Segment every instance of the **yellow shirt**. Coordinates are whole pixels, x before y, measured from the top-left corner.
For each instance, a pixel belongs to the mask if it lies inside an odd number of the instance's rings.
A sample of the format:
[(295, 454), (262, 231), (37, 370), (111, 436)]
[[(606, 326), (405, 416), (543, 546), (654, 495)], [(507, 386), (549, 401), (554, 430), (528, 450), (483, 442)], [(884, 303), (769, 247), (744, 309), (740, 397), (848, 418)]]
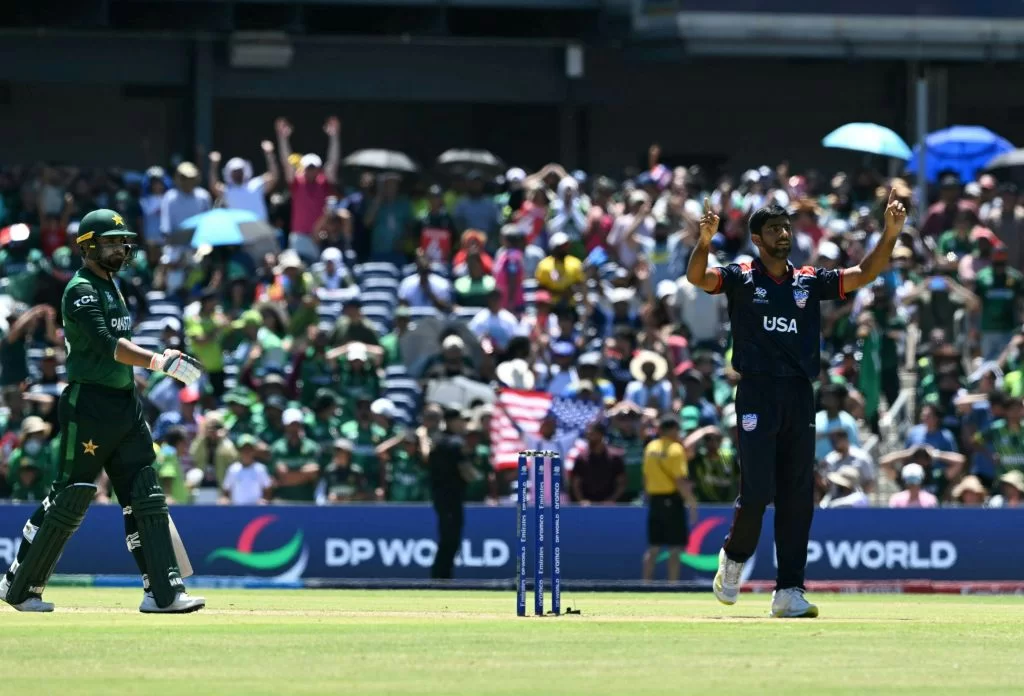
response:
[(552, 256), (548, 256), (539, 262), (536, 271), (536, 278), (540, 286), (549, 291), (552, 297), (552, 302), (556, 303), (565, 298), (567, 293), (574, 285), (586, 282), (582, 260), (568, 254), (562, 261), (558, 261)]
[(688, 477), (688, 465), (685, 450), (682, 444), (677, 441), (658, 438), (651, 442), (645, 447), (643, 463), (645, 490), (648, 495), (663, 495), (675, 493), (679, 490), (675, 480)]

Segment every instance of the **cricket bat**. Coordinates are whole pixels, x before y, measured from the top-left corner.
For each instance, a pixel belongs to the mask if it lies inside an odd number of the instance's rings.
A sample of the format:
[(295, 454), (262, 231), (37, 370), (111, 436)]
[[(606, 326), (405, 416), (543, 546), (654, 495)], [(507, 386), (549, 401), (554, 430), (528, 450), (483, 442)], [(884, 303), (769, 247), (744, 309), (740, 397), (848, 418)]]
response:
[(183, 543), (172, 519), (169, 515), (169, 529), (174, 552), (179, 569), (181, 578), (186, 579), (194, 574), (190, 561)]

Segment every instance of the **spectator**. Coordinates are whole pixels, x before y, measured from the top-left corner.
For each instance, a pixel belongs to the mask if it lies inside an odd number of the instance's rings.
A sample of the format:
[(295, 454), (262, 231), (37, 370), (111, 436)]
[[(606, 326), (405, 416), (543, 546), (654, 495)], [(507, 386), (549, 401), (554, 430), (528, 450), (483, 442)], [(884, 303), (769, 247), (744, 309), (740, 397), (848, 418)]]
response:
[(624, 398), (629, 401), (638, 405), (642, 408), (655, 408), (660, 414), (669, 411), (672, 405), (672, 386), (666, 378), (668, 371), (668, 363), (662, 356), (651, 351), (639, 351), (630, 364), (630, 373), (633, 379), (626, 388)]
[(371, 235), (370, 253), (373, 260), (401, 261), (406, 259), (404, 245), (411, 229), (412, 209), (408, 198), (400, 194), (401, 175), (389, 172), (378, 176), (376, 195), (365, 213), (364, 222)]
[(380, 338), (380, 346), (383, 352), (384, 366), (404, 364), (402, 349), (402, 339), (408, 332), (410, 327), (411, 313), (410, 309), (407, 305), (401, 304), (394, 309), (394, 327), (391, 332)]
[(989, 507), (1000, 508), (1014, 508), (1024, 506), (1024, 472), (1016, 469), (1005, 474), (999, 478), (999, 493), (993, 497), (989, 502)]
[(976, 476), (966, 476), (960, 482), (952, 491), (952, 498), (960, 505), (964, 507), (981, 507), (985, 505), (988, 494), (986, 488)]
[(237, 459), (237, 451), (231, 439), (227, 437), (227, 432), (221, 414), (214, 412), (205, 416), (198, 432), (198, 436), (192, 443), (189, 450), (194, 466), (202, 472), (201, 487), (219, 490), (222, 486), (227, 467)]
[(434, 379), (447, 379), (460, 376), (475, 379), (477, 375), (471, 358), (467, 353), (465, 341), (459, 335), (451, 334), (444, 337), (441, 346), (441, 353), (428, 359), (423, 369), (422, 381), (428, 381)]
[(681, 376), (681, 383), (683, 394), (683, 404), (680, 414), (684, 433), (690, 433), (701, 427), (718, 425), (718, 414), (714, 405), (706, 398), (705, 377), (701, 371), (692, 367), (685, 370)]
[[(215, 415), (215, 422), (219, 423), (233, 438), (243, 434), (247, 434), (255, 436), (262, 431), (265, 425), (261, 412), (255, 413), (253, 407), (256, 401), (256, 395), (249, 390), (243, 387), (228, 392), (224, 398), (224, 402), (228, 409), (228, 413), (221, 419), (220, 415)], [(210, 417), (216, 414), (210, 414), (204, 421), (204, 427)]]
[(232, 157), (225, 165), (223, 171), (223, 183), (219, 181), (217, 169), (221, 160), (221, 154), (216, 151), (210, 153), (209, 181), (211, 189), (217, 197), (223, 199), (226, 208), (250, 211), (262, 221), (267, 221), (268, 215), (265, 201), (266, 193), (273, 190), (279, 177), (279, 169), (274, 153), (274, 145), (270, 140), (263, 140), (261, 146), (266, 164), (266, 171), (262, 176), (254, 177), (251, 163), (239, 157)]
[(318, 504), (374, 500), (374, 492), (367, 482), (365, 475), (361, 468), (353, 459), (354, 444), (349, 440), (340, 437), (333, 444), (333, 455), (325, 470), (318, 490), (317, 499)]
[(167, 190), (167, 176), (163, 168), (158, 166), (153, 166), (146, 170), (143, 181), (142, 194), (139, 202), (143, 216), (142, 236), (148, 250), (159, 250), (163, 240), (163, 233), (161, 229), (161, 211), (163, 197)]
[(975, 244), (974, 250), (969, 254), (961, 258), (956, 267), (959, 280), (969, 288), (973, 288), (978, 273), (991, 265), (992, 257), (992, 251), (999, 243), (998, 239), (991, 230), (978, 226), (972, 230), (971, 237)]
[(191, 502), (191, 492), (186, 485), (183, 461), (189, 450), (189, 440), (188, 435), (184, 429), (175, 425), (168, 430), (159, 449), (156, 463), (157, 473), (168, 502), (178, 504), (186, 504)]
[(831, 437), (830, 433), (838, 426), (843, 428), (847, 432), (851, 446), (859, 447), (860, 443), (857, 421), (843, 408), (849, 392), (842, 384), (826, 384), (818, 391), (822, 410), (816, 414), (816, 446), (815, 455), (816, 461), (822, 461), (832, 449)]
[(911, 448), (922, 445), (929, 446), (940, 451), (954, 452), (958, 450), (954, 436), (949, 430), (941, 427), (942, 419), (942, 413), (939, 407), (933, 404), (925, 404), (921, 410), (921, 422), (910, 429), (906, 438), (906, 447)]
[(479, 171), (473, 170), (466, 177), (468, 187), (466, 196), (456, 205), (453, 217), (457, 228), (460, 233), (468, 229), (475, 229), (484, 232), (489, 242), (489, 247), (493, 249), (497, 246), (497, 230), (499, 222), (499, 209), (493, 198), (485, 195), (483, 176)]
[(453, 248), (453, 237), (456, 228), (455, 223), (445, 206), (443, 189), (435, 184), (430, 186), (427, 192), (429, 209), (425, 215), (417, 223), (419, 249), (431, 264), (436, 263), (446, 263), (452, 258)]
[(520, 331), (520, 325), (514, 314), (507, 310), (502, 308), (502, 293), (497, 287), (493, 287), (487, 292), (486, 307), (480, 310), (469, 323), (469, 329), (475, 335), (481, 338), (489, 338), (496, 348), (500, 351), (504, 351), (513, 337)]
[(228, 467), (221, 489), (220, 503), (235, 505), (259, 505), (266, 504), (273, 488), (273, 482), (264, 464), (256, 460), (259, 441), (251, 435), (241, 435), (237, 441), (238, 459)]
[(575, 361), (576, 365), (572, 373), (573, 377), (572, 381), (562, 392), (563, 396), (575, 396), (580, 391), (580, 383), (589, 382), (607, 407), (615, 403), (615, 389), (611, 382), (601, 376), (601, 357), (599, 352), (588, 352), (578, 357)]
[(733, 503), (738, 496), (739, 482), (739, 471), (736, 458), (737, 454), (718, 426), (709, 425), (694, 430), (687, 435), (683, 443), (686, 450), (690, 475), (697, 499), (703, 503)]
[(331, 342), (340, 347), (344, 346), (349, 343), (356, 342), (366, 345), (377, 345), (380, 341), (377, 331), (370, 321), (362, 315), (362, 302), (359, 296), (347, 298), (343, 305), (342, 314), (336, 321), (333, 332)]
[(52, 426), (44, 421), (41, 417), (33, 415), (27, 417), (21, 422), (17, 445), (6, 459), (7, 469), (6, 481), (13, 499), (28, 501), (41, 501), (58, 473), (58, 461), (50, 461), (50, 453), (46, 446), (47, 441), (52, 431)]
[(976, 435), (975, 442), (984, 454), (988, 456), (995, 465), (995, 479), (1013, 470), (1024, 471), (1024, 406), (1020, 398), (1009, 398), (1004, 401), (1005, 418), (994, 421), (988, 428)]
[(452, 272), (455, 277), (460, 278), (468, 273), (467, 261), (470, 255), (478, 256), (484, 275), (491, 275), (493, 270), (493, 259), (485, 250), (486, 238), (483, 232), (469, 228), (463, 232), (460, 239), (460, 247), (451, 262)]
[(558, 185), (556, 198), (551, 204), (548, 228), (552, 234), (561, 233), (567, 234), (572, 244), (579, 244), (582, 240), (583, 236), (587, 229), (587, 205), (584, 199), (580, 194), (578, 182), (570, 176), (561, 179)]
[[(901, 473), (904, 489), (889, 498), (889, 508), (933, 508), (938, 507), (938, 498), (922, 488), (925, 477), (924, 469), (918, 463), (909, 463), (904, 466)], [(967, 479), (963, 480), (953, 491), (953, 498), (959, 499), (964, 490), (963, 486)]]
[(359, 392), (355, 397), (355, 408), (353, 417), (340, 426), (341, 437), (351, 442), (353, 447), (352, 454), (353, 464), (357, 466), (365, 477), (371, 490), (379, 500), (384, 498), (384, 481), (376, 449), (393, 435), (375, 422), (371, 408), (372, 400), (366, 392)]
[(497, 475), (492, 462), (489, 441), (489, 424), (477, 413), (472, 411), (467, 423), (465, 433), (467, 457), (459, 469), (463, 479), (466, 483), (463, 498), (465, 502), (496, 504), (498, 494)]
[(626, 489), (626, 478), (625, 467), (621, 454), (608, 448), (607, 444), (608, 428), (602, 421), (595, 421), (589, 427), (586, 434), (587, 448), (576, 460), (572, 470), (571, 485), (574, 500), (584, 505), (597, 504), (611, 504), (620, 500)]
[(390, 502), (426, 502), (429, 497), (429, 487), (427, 463), (423, 456), (422, 439), (412, 430), (399, 434), (377, 447), (377, 455), (386, 470), (386, 499)]
[(188, 353), (196, 358), (202, 364), (204, 372), (209, 380), (214, 396), (219, 399), (225, 392), (225, 381), (223, 340), (229, 328), (229, 321), (218, 303), (218, 293), (213, 290), (207, 290), (202, 293), (198, 312), (185, 319), (185, 334)]
[(870, 454), (861, 448), (851, 445), (847, 430), (841, 426), (833, 426), (830, 435), (832, 451), (828, 453), (821, 463), (822, 473), (826, 475), (837, 471), (846, 466), (851, 466), (858, 471), (858, 481), (865, 493), (871, 493), (875, 487), (876, 475), (875, 466)]
[(1006, 247), (1008, 256), (1008, 267), (1016, 269), (1024, 269), (1024, 208), (1021, 204), (1017, 184), (1010, 182), (1001, 182), (998, 187), (998, 201), (1001, 205), (992, 207), (991, 213), (985, 222), (994, 232), (1002, 244)]
[(278, 150), (285, 179), (291, 194), (291, 232), (288, 238), (289, 247), (310, 263), (318, 258), (319, 250), (312, 236), (317, 221), (323, 212), (326, 201), (337, 181), (337, 172), (340, 161), (340, 140), (341, 122), (333, 116), (325, 120), (324, 131), (328, 137), (328, 149), (325, 163), (318, 155), (311, 153), (301, 156), (299, 172), (289, 162), (292, 153), (290, 140), (293, 130), (291, 125), (286, 119), (278, 118), (275, 125), (278, 141)]
[(569, 255), (569, 237), (564, 233), (554, 233), (550, 239), (550, 255), (546, 257), (537, 265), (536, 278), (540, 286), (549, 293), (554, 304), (570, 301), (575, 290), (584, 290), (585, 280), (582, 262), (576, 257)]
[(940, 200), (928, 208), (921, 230), (922, 236), (936, 238), (945, 231), (951, 229), (957, 212), (959, 208), (958, 203), (961, 192), (961, 184), (958, 176), (954, 174), (944, 174), (939, 181), (940, 191)]
[[(281, 394), (275, 394), (264, 397), (263, 401), (261, 422), (263, 427), (256, 436), (260, 441), (273, 444), (285, 436), (286, 430), (283, 420), (284, 413), (288, 408), (288, 401)], [(275, 374), (268, 377), (280, 377)]]
[(981, 301), (981, 351), (983, 359), (992, 360), (998, 358), (1015, 333), (1021, 322), (1019, 309), (1024, 293), (1024, 275), (1017, 268), (1007, 267), (1008, 253), (1006, 247), (1001, 245), (991, 250), (992, 265), (978, 272), (975, 282), (977, 294)]
[(306, 435), (304, 427), (304, 416), (301, 410), (296, 408), (289, 408), (284, 413), (282, 420), (286, 434), (270, 446), (270, 457), (275, 484), (274, 495), (275, 500), (294, 502), (314, 502), (316, 485), (320, 478), (319, 447)]
[(479, 253), (470, 253), (466, 258), (467, 274), (457, 279), (454, 284), (456, 305), (470, 307), (487, 307), (489, 295), (496, 289), (495, 279), (486, 273)]
[(401, 282), (398, 289), (398, 299), (410, 306), (416, 308), (434, 308), (446, 313), (452, 304), (452, 287), (450, 282), (442, 276), (432, 272), (430, 262), (424, 254), (418, 252), (416, 259), (416, 273), (405, 278)]
[(635, 191), (630, 194), (626, 213), (618, 217), (607, 237), (606, 249), (612, 259), (625, 269), (633, 269), (641, 255), (645, 253), (652, 244), (655, 224), (653, 219), (650, 215), (651, 207), (650, 197), (644, 191)]
[(291, 373), (292, 384), (289, 390), (294, 393), (297, 381), (299, 400), (303, 403), (310, 403), (321, 390), (333, 386), (337, 376), (336, 362), (327, 358), (326, 352), (333, 326), (328, 322), (317, 327), (308, 346), (296, 354)]
[(335, 247), (327, 247), (320, 254), (320, 265), (315, 275), (313, 283), (315, 287), (333, 291), (351, 287), (355, 284), (352, 275), (344, 265), (342, 251)]
[(879, 466), (894, 471), (900, 471), (905, 463), (911, 462), (919, 464), (927, 474), (925, 488), (942, 501), (954, 482), (959, 480), (963, 473), (967, 458), (957, 452), (941, 451), (927, 445), (919, 445), (884, 455), (879, 461)]
[(46, 338), (52, 344), (58, 343), (55, 309), (48, 305), (38, 305), (29, 310), (18, 306), (8, 317), (9, 330), (4, 334), (0, 334), (0, 388), (22, 385), (29, 377), (29, 368), (27, 360), (27, 348), (35, 339), (39, 329), (44, 328)]
[(177, 166), (174, 180), (175, 188), (168, 190), (161, 199), (161, 214), (160, 231), (163, 239), (180, 229), (182, 222), (191, 217), (210, 210), (212, 205), (210, 193), (199, 185), (200, 175), (199, 169), (191, 162), (185, 161)]
[(861, 488), (859, 473), (855, 466), (849, 465), (841, 467), (838, 471), (827, 474), (827, 481), (833, 485), (821, 503), (821, 507), (828, 508), (868, 507), (870, 503), (869, 499)]

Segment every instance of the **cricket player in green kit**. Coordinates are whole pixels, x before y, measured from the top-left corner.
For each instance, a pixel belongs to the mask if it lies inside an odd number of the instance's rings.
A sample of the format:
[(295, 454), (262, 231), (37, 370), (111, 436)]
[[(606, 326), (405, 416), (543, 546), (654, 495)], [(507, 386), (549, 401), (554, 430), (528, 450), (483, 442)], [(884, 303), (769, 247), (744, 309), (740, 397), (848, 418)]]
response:
[(23, 538), (16, 560), (0, 581), (0, 598), (20, 611), (53, 612), (53, 604), (42, 600), (42, 594), (66, 543), (79, 527), (96, 493), (95, 479), (105, 469), (123, 510), (127, 544), (142, 574), (144, 595), (139, 611), (147, 613), (187, 613), (205, 607), (205, 599), (186, 594), (172, 543), (166, 500), (154, 467), (155, 455), (151, 433), (134, 385), (133, 368), (140, 367), (162, 372), (189, 386), (202, 375), (198, 362), (174, 349), (158, 355), (131, 343), (131, 321), (126, 304), (112, 278), (135, 252), (135, 234), (126, 229), (122, 217), (113, 210), (96, 210), (82, 218), (77, 239), (85, 264), (74, 276), (63, 293), (62, 308), (66, 340), (68, 385), (59, 399), (60, 443), (60, 471), (46, 498), (24, 526)]

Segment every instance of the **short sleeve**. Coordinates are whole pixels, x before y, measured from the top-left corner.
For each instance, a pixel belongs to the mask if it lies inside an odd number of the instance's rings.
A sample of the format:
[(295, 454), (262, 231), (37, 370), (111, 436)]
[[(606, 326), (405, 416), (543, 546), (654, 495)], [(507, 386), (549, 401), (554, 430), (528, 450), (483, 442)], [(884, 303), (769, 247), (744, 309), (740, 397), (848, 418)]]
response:
[(819, 268), (815, 270), (815, 275), (818, 287), (819, 296), (821, 300), (831, 300), (846, 299), (843, 277), (844, 271), (841, 269), (830, 270)]
[(744, 274), (750, 272), (735, 264), (730, 264), (726, 266), (720, 266), (709, 270), (719, 275), (719, 279), (716, 287), (709, 294), (730, 294), (743, 283), (743, 278)]
[(237, 473), (240, 467), (238, 461), (229, 467), (226, 473), (221, 487), (225, 490), (230, 491), (234, 488)]

